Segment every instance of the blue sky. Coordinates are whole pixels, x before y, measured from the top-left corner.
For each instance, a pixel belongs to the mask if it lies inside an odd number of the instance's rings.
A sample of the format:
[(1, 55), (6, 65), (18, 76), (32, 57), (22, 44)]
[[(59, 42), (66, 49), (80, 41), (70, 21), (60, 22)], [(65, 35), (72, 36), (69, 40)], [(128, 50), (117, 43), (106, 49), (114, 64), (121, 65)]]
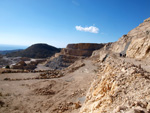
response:
[(150, 0), (0, 0), (0, 44), (21, 45), (26, 45), (28, 46), (35, 43), (47, 43), (54, 46), (59, 47), (65, 47), (69, 43), (100, 43), (113, 42), (118, 40), (122, 35), (127, 34), (131, 30), (136, 27), (141, 23), (142, 23), (144, 19), (150, 17)]

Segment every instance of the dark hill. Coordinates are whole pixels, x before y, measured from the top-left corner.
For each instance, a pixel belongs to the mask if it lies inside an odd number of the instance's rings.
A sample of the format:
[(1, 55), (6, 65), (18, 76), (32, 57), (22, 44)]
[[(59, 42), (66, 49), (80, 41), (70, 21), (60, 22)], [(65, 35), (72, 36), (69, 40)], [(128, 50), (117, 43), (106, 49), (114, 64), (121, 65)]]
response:
[(7, 54), (7, 56), (12, 57), (18, 57), (18, 56), (22, 57), (37, 58), (43, 58), (50, 57), (56, 53), (61, 51), (60, 50), (60, 49), (57, 48), (49, 45), (48, 44), (44, 44), (38, 43), (40, 44), (36, 44), (32, 45), (26, 49), (21, 51), (14, 52), (9, 54)]

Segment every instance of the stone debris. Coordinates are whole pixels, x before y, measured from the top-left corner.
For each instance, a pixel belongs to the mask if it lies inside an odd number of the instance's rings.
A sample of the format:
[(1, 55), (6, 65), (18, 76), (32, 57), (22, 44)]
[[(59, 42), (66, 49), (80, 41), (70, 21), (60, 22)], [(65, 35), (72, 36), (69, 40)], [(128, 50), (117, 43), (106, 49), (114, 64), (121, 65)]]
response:
[(64, 74), (59, 70), (51, 70), (47, 71), (43, 73), (42, 73), (37, 77), (35, 78), (38, 79), (45, 79), (58, 78), (64, 76)]
[(132, 113), (147, 113), (149, 110), (148, 106), (150, 102), (150, 97), (149, 99), (150, 91), (150, 73), (149, 73), (145, 71), (140, 67), (132, 64), (133, 63), (126, 63), (120, 59), (116, 59), (111, 55), (109, 55), (109, 56), (105, 62), (99, 64), (99, 72), (96, 79), (95, 80), (92, 84), (86, 97), (86, 100), (80, 112), (81, 113), (101, 113), (105, 112), (107, 113), (130, 112), (130, 110), (134, 107), (140, 107), (141, 109), (134, 108), (132, 111), (135, 111)]
[(76, 103), (70, 102), (63, 102), (59, 104), (53, 111), (59, 113), (63, 113), (63, 112), (73, 109), (71, 110), (75, 109), (79, 109), (81, 106), (80, 102), (74, 102)]
[(48, 88), (42, 88), (40, 89), (36, 89), (35, 91), (36, 93), (34, 94), (43, 95), (54, 95), (55, 93), (56, 92)]

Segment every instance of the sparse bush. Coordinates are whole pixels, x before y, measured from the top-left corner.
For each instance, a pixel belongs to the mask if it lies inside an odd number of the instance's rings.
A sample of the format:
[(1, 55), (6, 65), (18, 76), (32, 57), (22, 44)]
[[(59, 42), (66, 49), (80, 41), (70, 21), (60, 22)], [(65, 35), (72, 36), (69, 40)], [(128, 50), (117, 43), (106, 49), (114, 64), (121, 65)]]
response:
[(10, 66), (8, 65), (4, 68), (9, 69), (10, 69)]

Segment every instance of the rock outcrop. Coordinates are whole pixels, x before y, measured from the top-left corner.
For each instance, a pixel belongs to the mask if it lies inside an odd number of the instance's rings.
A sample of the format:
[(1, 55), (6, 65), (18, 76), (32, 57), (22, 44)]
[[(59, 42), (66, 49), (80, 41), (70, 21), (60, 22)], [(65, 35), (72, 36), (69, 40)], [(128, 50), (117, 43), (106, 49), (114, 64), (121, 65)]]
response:
[[(117, 56), (109, 54), (108, 58), (103, 62), (99, 61), (99, 71), (95, 80), (92, 84), (87, 94), (85, 102), (80, 111), (80, 113), (149, 113), (150, 111), (150, 106), (149, 108), (150, 102), (150, 73), (147, 72), (143, 70), (140, 66), (136, 66), (131, 63), (127, 63), (122, 60), (123, 59), (118, 59)], [(136, 111), (140, 111), (141, 112), (136, 112)]]
[(128, 47), (130, 43), (132, 38), (127, 35), (123, 35), (117, 42), (112, 43), (111, 48), (110, 46), (110, 50), (114, 52), (119, 53), (124, 52), (122, 51), (126, 52), (127, 49), (125, 48), (129, 48)]
[(138, 38), (134, 40), (132, 40), (131, 44), (130, 44), (126, 54), (127, 54), (127, 58), (128, 57), (139, 59), (149, 58), (150, 54), (150, 33), (148, 30), (147, 33), (146, 32), (145, 37)]
[(81, 59), (91, 56), (94, 50), (100, 49), (100, 48), (104, 47), (105, 44), (101, 44), (87, 43), (80, 43), (78, 44), (68, 44), (67, 47), (62, 49), (60, 53), (55, 54), (55, 56), (51, 58), (47, 61), (45, 65), (48, 67), (49, 67), (53, 69), (62, 69), (67, 67), (74, 63), (76, 61), (80, 59)]
[(11, 69), (17, 69), (30, 70), (34, 70), (39, 63), (45, 62), (45, 60), (41, 60), (43, 59), (39, 60), (31, 61), (28, 63), (24, 63), (26, 62), (22, 60), (14, 65), (11, 66)]
[(111, 49), (110, 50), (117, 53), (122, 53), (127, 55), (125, 56), (132, 58), (141, 59), (150, 58), (148, 57), (150, 54), (150, 18), (149, 18), (145, 20), (144, 21), (144, 22), (134, 29), (130, 31), (127, 35), (123, 35), (119, 40), (111, 45)]
[(64, 54), (66, 54), (76, 56), (83, 56), (87, 57), (91, 56), (93, 51), (96, 50), (97, 50), (103, 47), (105, 45), (103, 44), (99, 44), (85, 43), (80, 43), (78, 44), (68, 44), (66, 48), (62, 49), (61, 53)]
[[(80, 113), (150, 113), (150, 73), (142, 66), (141, 68), (141, 64), (137, 65), (135, 61), (139, 61), (144, 65), (148, 65), (141, 62), (143, 58), (147, 62), (149, 57), (150, 59), (150, 18), (148, 18), (141, 24), (136, 28), (130, 31), (127, 35), (123, 35), (117, 42), (111, 44), (106, 47), (106, 46), (100, 50), (96, 51), (93, 53), (92, 58), (95, 58), (95, 54), (96, 56), (98, 51), (99, 57), (97, 61), (96, 62), (99, 66), (99, 71), (89, 90), (86, 96), (86, 99), (83, 105), (80, 110)], [(118, 53), (126, 54), (127, 58), (123, 58), (119, 57)], [(131, 57), (133, 61), (131, 62)], [(140, 59), (141, 60), (136, 60), (136, 59)]]

